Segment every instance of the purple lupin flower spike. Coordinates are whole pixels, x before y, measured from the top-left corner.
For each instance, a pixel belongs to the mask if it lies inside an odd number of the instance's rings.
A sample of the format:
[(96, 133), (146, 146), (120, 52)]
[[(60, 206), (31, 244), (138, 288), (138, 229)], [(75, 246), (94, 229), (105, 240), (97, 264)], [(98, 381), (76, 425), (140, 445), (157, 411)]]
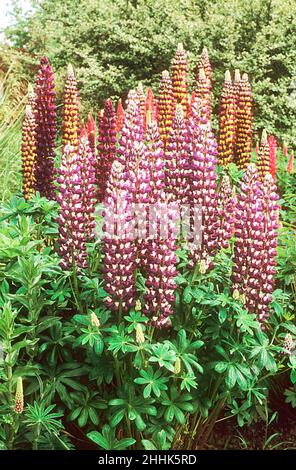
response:
[(59, 185), (57, 197), (57, 201), (60, 206), (60, 213), (58, 218), (59, 230), (59, 254), (61, 258), (61, 266), (65, 269), (78, 269), (87, 267), (87, 261), (86, 242), (93, 236), (94, 224), (94, 220), (93, 216), (94, 212), (94, 178), (93, 157), (86, 138), (83, 138), (79, 144), (79, 153), (75, 152), (75, 148), (68, 144), (65, 146), (59, 171), (57, 181)]
[(163, 146), (157, 126), (156, 122), (150, 122), (148, 117), (147, 131), (146, 136), (147, 143), (146, 148), (146, 160), (150, 169), (150, 200), (149, 237), (144, 244), (147, 248), (145, 252), (145, 260), (146, 290), (144, 298), (144, 312), (151, 317), (154, 324), (157, 328), (163, 328), (171, 326), (170, 315), (173, 315), (174, 294), (176, 287), (175, 279), (177, 275), (176, 265), (177, 261), (176, 252), (177, 246), (176, 241), (178, 234), (178, 228), (175, 224), (177, 216), (177, 208), (175, 203), (169, 203), (168, 197), (165, 193), (164, 188), (165, 175), (164, 173)]
[(272, 293), (274, 289), (275, 279), (275, 263), (277, 240), (278, 218), (278, 213), (279, 207), (277, 202), (279, 198), (272, 176), (269, 174), (265, 176), (262, 187), (262, 205), (261, 236), (257, 233), (253, 232), (254, 240), (257, 234), (258, 243), (255, 246), (250, 261), (248, 285), (248, 289), (246, 299), (246, 304), (249, 311), (257, 314), (258, 321), (262, 324), (268, 319), (269, 313), (269, 305), (272, 300)]
[(40, 61), (40, 65), (35, 88), (35, 92), (36, 96), (35, 101), (36, 137), (36, 151), (37, 155), (36, 162), (36, 189), (41, 195), (51, 199), (54, 194), (53, 190), (54, 168), (56, 129), (56, 115), (55, 92), (54, 74), (50, 64), (47, 58), (43, 57)]
[(183, 109), (181, 104), (177, 104), (176, 109), (175, 117), (173, 121), (172, 128), (168, 140), (165, 153), (166, 165), (166, 191), (170, 196), (170, 200), (178, 203), (181, 205), (188, 204), (188, 194), (189, 184), (188, 180), (190, 169), (189, 170), (188, 153), (189, 146), (188, 143), (188, 133), (183, 113)]
[(110, 178), (107, 184), (104, 206), (105, 204), (103, 234), (104, 272), (105, 284), (105, 289), (109, 295), (105, 300), (106, 305), (114, 310), (126, 312), (135, 304), (136, 300), (135, 275), (136, 265), (137, 248), (134, 237), (134, 225), (132, 215), (132, 205), (128, 198), (128, 192), (124, 178), (123, 166), (119, 161), (115, 160), (112, 166)]
[(79, 143), (79, 153), (80, 161), (81, 173), (83, 177), (82, 182), (82, 195), (85, 217), (85, 231), (86, 239), (90, 240), (94, 238), (94, 234), (95, 222), (94, 218), (95, 206), (95, 159), (93, 151), (90, 146), (89, 139), (85, 136), (80, 138)]
[(218, 219), (217, 236), (217, 241), (218, 249), (224, 248), (228, 248), (229, 244), (229, 240), (233, 234), (235, 211), (236, 201), (233, 192), (228, 175), (224, 175), (219, 189), (217, 200), (217, 215)]
[(79, 154), (75, 153), (75, 148), (69, 144), (65, 146), (59, 171), (57, 180), (59, 184), (59, 191), (57, 195), (57, 201), (60, 205), (60, 213), (58, 218), (59, 230), (59, 254), (61, 258), (61, 265), (64, 269), (87, 268), (86, 253), (86, 240), (84, 230), (84, 224), (85, 220), (83, 207), (82, 194), (82, 177)]
[(272, 299), (272, 293), (274, 284), (276, 247), (277, 243), (278, 209), (276, 188), (271, 175), (265, 175), (264, 184), (260, 184), (258, 172), (252, 163), (248, 167), (238, 195), (237, 210), (237, 215), (235, 223), (235, 231), (236, 239), (233, 260), (234, 264), (232, 277), (234, 294), (241, 297), (244, 301), (247, 309), (257, 315), (258, 321), (262, 324), (268, 317), (270, 303)]
[(199, 225), (195, 227), (192, 248), (192, 264), (202, 259), (206, 262), (206, 267), (210, 267), (210, 257), (214, 255), (217, 248), (217, 204), (216, 181), (217, 177), (215, 169), (217, 153), (217, 144), (211, 129), (211, 125), (199, 101), (197, 100), (193, 103), (192, 116), (189, 123), (190, 141), (190, 176), (189, 178), (191, 215), (196, 225), (197, 220)]

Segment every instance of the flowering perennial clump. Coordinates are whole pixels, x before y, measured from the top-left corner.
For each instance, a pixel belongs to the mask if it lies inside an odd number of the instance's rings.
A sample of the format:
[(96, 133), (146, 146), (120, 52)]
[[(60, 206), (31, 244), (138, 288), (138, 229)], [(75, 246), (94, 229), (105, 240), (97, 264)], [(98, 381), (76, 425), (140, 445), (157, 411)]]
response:
[(35, 193), (36, 177), (35, 178), (36, 158), (36, 123), (34, 114), (30, 105), (26, 105), (26, 111), (22, 131), (22, 145), (21, 149), (22, 157), (22, 188), (25, 199), (29, 199), (31, 195)]
[(79, 110), (78, 95), (77, 84), (73, 68), (71, 64), (68, 65), (67, 76), (64, 92), (63, 119), (63, 129), (62, 131), (63, 145), (69, 144), (75, 147), (75, 149), (78, 149), (79, 118)]
[(176, 54), (172, 62), (172, 75), (173, 93), (174, 99), (176, 104), (181, 103), (183, 110), (185, 116), (187, 115), (188, 99), (188, 67), (187, 54), (184, 48), (182, 43), (179, 43), (177, 49)]
[(228, 70), (225, 74), (225, 78), (224, 85), (222, 91), (220, 103), (219, 124), (219, 134), (218, 157), (220, 164), (225, 166), (233, 161), (233, 156), (235, 140), (235, 98), (233, 84), (231, 78), (230, 72)]
[(252, 102), (253, 104), (251, 87), (249, 82), (247, 73), (243, 75), (240, 81), (236, 83), (237, 90), (236, 99), (236, 127), (235, 150), (235, 162), (240, 168), (245, 170), (250, 162), (252, 146)]
[(35, 102), (36, 136), (36, 189), (44, 196), (50, 199), (53, 197), (54, 163), (55, 151), (56, 129), (56, 115), (55, 92), (55, 86), (53, 70), (47, 58), (43, 57), (40, 61), (40, 65), (35, 88), (36, 97)]

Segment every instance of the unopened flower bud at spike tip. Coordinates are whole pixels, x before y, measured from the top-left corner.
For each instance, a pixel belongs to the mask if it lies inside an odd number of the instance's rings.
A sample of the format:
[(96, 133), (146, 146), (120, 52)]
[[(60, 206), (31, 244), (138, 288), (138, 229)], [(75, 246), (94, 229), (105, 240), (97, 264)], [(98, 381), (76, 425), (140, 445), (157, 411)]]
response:
[(181, 371), (181, 361), (179, 357), (177, 357), (175, 362), (174, 369), (174, 374), (178, 375)]
[(94, 312), (91, 312), (91, 325), (98, 328), (100, 327), (100, 322), (97, 316)]
[(179, 52), (183, 52), (184, 51), (184, 47), (182, 42), (179, 42), (177, 46), (177, 51)]
[(225, 82), (230, 82), (232, 81), (231, 76), (231, 74), (229, 70), (226, 70), (225, 75)]
[(261, 145), (266, 144), (268, 141), (267, 133), (266, 129), (263, 129), (261, 137)]
[(235, 76), (234, 81), (236, 82), (240, 82), (241, 78), (240, 74), (240, 70), (239, 69), (235, 69)]
[(69, 63), (67, 67), (67, 74), (68, 78), (69, 76), (74, 77), (74, 71), (73, 67), (71, 63)]
[(139, 322), (136, 326), (136, 342), (139, 344), (143, 344), (145, 341), (145, 337), (143, 331), (142, 326)]
[(206, 76), (205, 71), (202, 67), (199, 71), (199, 80), (206, 80)]
[(14, 411), (19, 414), (20, 414), (23, 412), (24, 408), (24, 399), (23, 386), (23, 382), (22, 377), (18, 377), (17, 380), (16, 388), (15, 401)]

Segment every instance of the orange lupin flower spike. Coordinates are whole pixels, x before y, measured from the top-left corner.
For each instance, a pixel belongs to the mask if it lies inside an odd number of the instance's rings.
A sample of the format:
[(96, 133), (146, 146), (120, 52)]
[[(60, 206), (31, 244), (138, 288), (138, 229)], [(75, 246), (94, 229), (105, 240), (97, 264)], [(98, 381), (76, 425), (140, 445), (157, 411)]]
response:
[(210, 105), (211, 95), (210, 82), (206, 76), (204, 69), (201, 68), (199, 71), (199, 74), (195, 89), (195, 97), (200, 100), (202, 107), (204, 110), (206, 114), (206, 118), (210, 120), (211, 114), (211, 103)]
[(212, 87), (212, 82), (211, 84), (212, 78), (212, 67), (210, 62), (209, 57), (208, 51), (206, 47), (204, 47), (200, 56), (200, 59), (198, 64), (195, 70), (195, 77), (197, 82), (199, 79), (199, 73), (201, 69), (203, 69), (205, 73), (206, 77), (209, 81), (210, 90)]
[(15, 398), (15, 402), (14, 411), (19, 414), (23, 412), (24, 408), (24, 401), (23, 384), (22, 377), (18, 377), (17, 381)]
[(264, 181), (265, 175), (266, 175), (271, 172), (270, 171), (270, 152), (266, 130), (265, 129), (262, 131), (262, 135), (258, 154), (257, 168), (259, 177), (262, 182)]
[(269, 148), (270, 158), (270, 172), (273, 177), (274, 180), (276, 180), (276, 173), (277, 167), (276, 169), (277, 163), (277, 143), (276, 138), (272, 135), (270, 135), (268, 139)]
[(22, 160), (22, 186), (23, 194), (25, 199), (29, 199), (31, 195), (35, 193), (35, 189), (36, 177), (35, 173), (36, 165), (36, 122), (34, 114), (30, 105), (27, 105), (23, 124), (22, 133), (22, 144), (21, 148)]
[(169, 73), (168, 71), (162, 71), (162, 78), (159, 86), (158, 103), (158, 123), (160, 135), (165, 147), (171, 128), (174, 115), (174, 101), (172, 84)]
[(179, 43), (177, 49), (176, 54), (172, 62), (172, 75), (173, 93), (175, 104), (180, 103), (183, 109), (184, 115), (187, 116), (188, 98), (188, 67), (187, 54), (183, 47), (183, 43)]
[(123, 126), (125, 117), (125, 113), (123, 108), (122, 101), (120, 98), (118, 101), (116, 113), (116, 133), (121, 132), (121, 130)]
[(252, 105), (253, 103), (251, 87), (248, 78), (248, 74), (243, 74), (241, 81), (236, 83), (235, 89), (236, 97), (236, 128), (235, 151), (235, 161), (239, 168), (246, 169), (250, 162), (252, 147)]
[(66, 146), (68, 144), (72, 145), (76, 149), (78, 149), (79, 116), (79, 108), (78, 97), (77, 84), (73, 68), (69, 63), (67, 71), (67, 77), (64, 90), (63, 124), (62, 136), (63, 140), (63, 146)]
[(221, 165), (227, 165), (232, 162), (233, 158), (234, 145), (235, 135), (235, 99), (233, 85), (231, 78), (230, 72), (226, 70), (224, 85), (222, 91), (220, 103), (219, 124), (219, 135), (218, 156), (218, 160)]
[(292, 151), (289, 158), (286, 169), (287, 173), (291, 174), (293, 172), (294, 168), (294, 152)]
[(285, 157), (287, 156), (288, 150), (287, 142), (285, 140), (283, 143), (283, 147), (282, 152)]

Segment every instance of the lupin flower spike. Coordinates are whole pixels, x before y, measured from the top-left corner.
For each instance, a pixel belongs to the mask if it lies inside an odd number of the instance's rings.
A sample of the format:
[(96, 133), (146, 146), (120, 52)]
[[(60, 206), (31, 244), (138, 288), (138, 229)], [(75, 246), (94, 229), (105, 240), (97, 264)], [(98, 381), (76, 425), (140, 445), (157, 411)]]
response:
[(263, 181), (265, 177), (265, 175), (270, 173), (270, 149), (268, 141), (267, 134), (265, 128), (262, 132), (262, 134), (259, 151), (258, 156), (257, 167), (260, 180)]
[(53, 188), (55, 147), (56, 133), (56, 115), (55, 92), (54, 74), (50, 64), (47, 58), (43, 57), (40, 61), (40, 65), (35, 88), (35, 92), (36, 96), (35, 105), (36, 133), (36, 151), (37, 155), (36, 162), (36, 188), (41, 195), (50, 199), (54, 196)]
[(103, 234), (104, 269), (105, 289), (109, 296), (104, 300), (107, 306), (117, 312), (121, 311), (126, 312), (136, 303), (135, 273), (137, 265), (136, 261), (137, 255), (137, 247), (133, 236), (134, 230), (134, 225), (131, 216), (132, 205), (128, 199), (128, 192), (124, 178), (124, 166), (116, 159), (112, 165), (110, 177), (107, 184), (104, 203), (105, 207), (104, 217)]
[(140, 105), (140, 110), (142, 122), (143, 126), (144, 126), (146, 111), (146, 96), (143, 87), (142, 83), (140, 82), (138, 85), (137, 89), (137, 93)]
[(88, 143), (87, 137), (83, 137), (80, 142), (79, 147), (79, 152), (76, 152), (74, 147), (68, 144), (65, 148), (63, 153), (58, 177), (59, 189), (57, 200), (60, 206), (60, 213), (58, 218), (59, 232), (59, 254), (61, 258), (61, 266), (66, 269), (78, 269), (87, 267), (87, 259), (86, 242), (93, 237), (94, 227), (94, 180), (93, 155)]
[(79, 110), (78, 95), (77, 84), (72, 64), (68, 64), (67, 75), (64, 91), (63, 118), (63, 122), (62, 137), (64, 146), (68, 144), (72, 145), (77, 151), (78, 147), (79, 117)]
[(36, 168), (36, 123), (34, 114), (30, 105), (27, 105), (23, 124), (22, 133), (22, 145), (21, 149), (22, 159), (22, 188), (23, 194), (25, 199), (29, 199), (31, 195), (35, 193), (36, 178), (35, 174)]
[(159, 131), (163, 142), (165, 147), (170, 132), (174, 115), (174, 101), (172, 84), (168, 70), (167, 71), (162, 72), (162, 77), (159, 88), (158, 97), (158, 119)]
[(220, 164), (225, 166), (233, 161), (233, 157), (235, 138), (235, 98), (233, 86), (230, 73), (229, 71), (226, 71), (224, 85), (222, 91), (220, 104), (219, 123), (219, 135), (218, 156), (218, 160)]
[(188, 100), (188, 65), (187, 54), (184, 48), (182, 43), (178, 43), (176, 54), (172, 62), (172, 76), (173, 92), (174, 100), (176, 104), (181, 104), (183, 109), (184, 116), (187, 116)]
[(272, 135), (270, 135), (268, 139), (270, 156), (270, 173), (273, 177), (274, 181), (276, 181), (277, 161), (277, 143), (276, 138)]
[(15, 401), (14, 411), (18, 414), (20, 414), (23, 412), (24, 408), (24, 400), (23, 385), (23, 381), (22, 377), (18, 377), (17, 380), (16, 388)]
[(97, 194), (97, 198), (99, 202), (103, 201), (105, 194), (107, 182), (116, 153), (116, 120), (115, 109), (114, 111), (112, 100), (110, 99), (105, 101), (104, 112), (99, 124), (98, 147), (97, 145), (98, 153), (98, 157), (96, 163), (96, 174)]
[(208, 78), (206, 76), (204, 69), (200, 68), (198, 78), (196, 82), (196, 86), (194, 91), (195, 93), (195, 98), (200, 100), (201, 104), (202, 107), (206, 115), (207, 119), (210, 119), (211, 115), (211, 93), (210, 82)]
[(233, 190), (231, 186), (230, 180), (228, 176), (224, 174), (218, 194), (217, 209), (218, 224), (217, 231), (217, 243), (219, 249), (224, 248), (228, 248), (229, 244), (229, 240), (233, 234), (235, 218), (236, 200)]
[(200, 56), (200, 59), (195, 72), (197, 82), (199, 79), (199, 73), (201, 69), (203, 69), (205, 73), (207, 79), (209, 80), (210, 88), (211, 89), (212, 72), (212, 68), (209, 57), (208, 50), (206, 47), (204, 47)]
[(251, 87), (248, 78), (248, 74), (243, 74), (242, 78), (236, 85), (238, 94), (236, 97), (236, 128), (235, 151), (235, 161), (239, 168), (245, 170), (250, 163), (252, 147), (252, 107), (253, 103)]
[(122, 103), (122, 101), (120, 98), (118, 101), (116, 113), (116, 131), (117, 133), (121, 132), (124, 122), (125, 114)]
[(89, 111), (88, 118), (86, 128), (90, 147), (93, 153), (93, 155), (95, 155), (96, 149), (96, 127), (94, 118), (91, 111), (90, 113)]
[(288, 150), (288, 145), (286, 141), (284, 141), (283, 144), (282, 152), (285, 157), (287, 156)]
[(289, 174), (293, 173), (294, 167), (294, 151), (292, 151), (289, 158), (286, 169), (287, 173)]

